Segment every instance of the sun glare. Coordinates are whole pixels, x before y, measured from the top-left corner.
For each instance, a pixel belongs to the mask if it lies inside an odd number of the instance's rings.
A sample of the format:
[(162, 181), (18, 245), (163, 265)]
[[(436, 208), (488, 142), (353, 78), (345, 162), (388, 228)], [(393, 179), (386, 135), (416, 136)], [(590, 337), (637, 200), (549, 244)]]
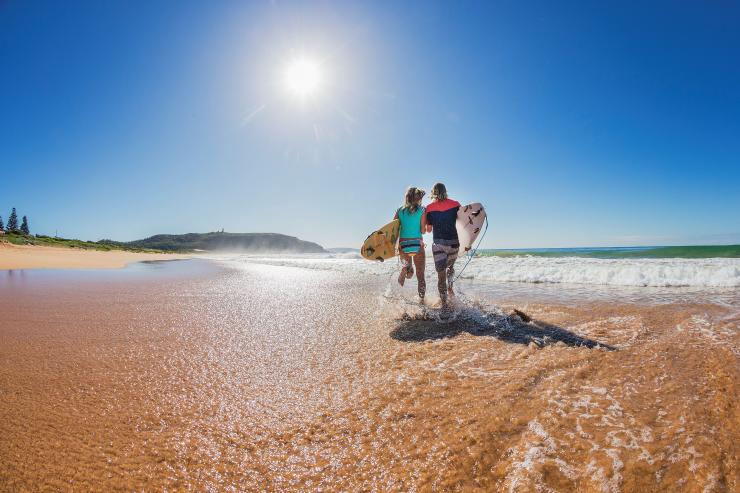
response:
[(294, 60), (287, 65), (285, 72), (285, 84), (288, 91), (295, 96), (299, 98), (304, 99), (315, 95), (320, 88), (322, 81), (322, 74), (319, 66), (315, 61), (308, 59), (302, 58)]

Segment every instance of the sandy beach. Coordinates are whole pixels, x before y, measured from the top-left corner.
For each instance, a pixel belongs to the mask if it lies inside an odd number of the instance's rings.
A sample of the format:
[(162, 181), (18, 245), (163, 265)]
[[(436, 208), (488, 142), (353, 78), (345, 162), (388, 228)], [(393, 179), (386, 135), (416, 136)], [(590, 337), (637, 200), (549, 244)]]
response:
[[(119, 271), (32, 271), (0, 276), (0, 490), (111, 491), (575, 491), (598, 492), (684, 491), (737, 491), (740, 436), (737, 381), (740, 377), (737, 290), (724, 293), (721, 303), (692, 295), (695, 301), (687, 304), (666, 290), (653, 293), (650, 302), (612, 295), (611, 302), (570, 297), (561, 287), (550, 301), (517, 294), (514, 301), (463, 282), (456, 316), (445, 321), (388, 283), (386, 276), (248, 262), (194, 261), (135, 265)], [(515, 307), (529, 314), (531, 322), (510, 315)]]
[(0, 270), (16, 269), (116, 269), (121, 268), (132, 262), (182, 259), (190, 256), (179, 254), (159, 254), (130, 252), (118, 250), (104, 251), (24, 245), (15, 245), (8, 243), (0, 242)]

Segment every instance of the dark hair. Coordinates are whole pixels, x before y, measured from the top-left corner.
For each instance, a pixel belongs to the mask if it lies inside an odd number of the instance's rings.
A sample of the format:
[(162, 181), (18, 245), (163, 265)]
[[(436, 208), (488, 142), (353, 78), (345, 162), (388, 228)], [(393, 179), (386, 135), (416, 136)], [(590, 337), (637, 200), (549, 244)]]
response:
[(435, 183), (433, 187), (432, 186), (431, 197), (432, 199), (441, 201), (447, 199), (447, 191), (445, 185), (441, 183)]

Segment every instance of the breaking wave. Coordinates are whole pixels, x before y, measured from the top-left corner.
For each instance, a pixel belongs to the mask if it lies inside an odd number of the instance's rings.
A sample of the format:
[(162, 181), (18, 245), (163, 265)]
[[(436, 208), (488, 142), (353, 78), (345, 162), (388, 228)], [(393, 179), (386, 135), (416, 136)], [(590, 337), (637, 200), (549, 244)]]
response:
[(479, 280), (491, 280), (507, 282), (542, 283), (564, 283), (625, 286), (680, 287), (740, 287), (740, 259), (730, 258), (695, 259), (601, 259), (570, 257), (551, 258), (537, 257), (514, 257), (510, 258), (488, 257), (473, 260), (463, 277), (473, 277)]
[[(556, 257), (517, 256), (513, 257), (477, 257), (473, 259), (463, 273), (462, 278), (480, 281), (530, 283), (557, 283), (646, 287), (691, 287), (734, 288), (740, 287), (740, 258), (687, 259), (683, 258), (659, 259), (605, 259), (574, 257)], [(222, 260), (335, 271), (368, 275), (387, 275), (399, 268), (395, 258), (382, 263), (363, 260), (356, 253), (283, 256), (246, 256), (218, 257)], [(428, 254), (428, 275), (433, 275), (434, 269)], [(467, 259), (461, 257), (458, 261), (458, 272)]]

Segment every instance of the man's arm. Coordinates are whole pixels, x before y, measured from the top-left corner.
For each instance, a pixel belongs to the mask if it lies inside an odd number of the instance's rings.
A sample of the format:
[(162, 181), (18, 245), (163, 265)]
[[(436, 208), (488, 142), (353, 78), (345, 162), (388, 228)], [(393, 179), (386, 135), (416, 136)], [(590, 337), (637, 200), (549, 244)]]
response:
[(427, 214), (426, 212), (422, 215), (421, 224), (421, 229), (422, 233), (428, 233), (432, 231), (432, 225), (428, 223), (427, 218)]

